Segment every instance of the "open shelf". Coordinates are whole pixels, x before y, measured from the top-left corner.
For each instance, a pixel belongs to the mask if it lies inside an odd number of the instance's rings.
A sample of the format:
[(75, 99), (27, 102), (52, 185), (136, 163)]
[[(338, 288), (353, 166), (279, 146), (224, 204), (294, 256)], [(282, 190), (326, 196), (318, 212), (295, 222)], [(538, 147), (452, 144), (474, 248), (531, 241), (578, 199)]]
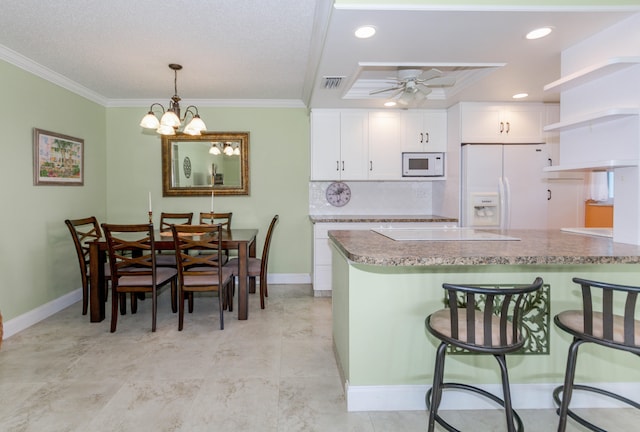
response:
[(637, 116), (640, 114), (640, 110), (636, 108), (612, 108), (606, 110), (581, 116), (575, 117), (571, 119), (551, 124), (544, 127), (544, 132), (566, 130), (581, 127), (592, 124), (602, 123), (615, 120), (626, 117)]
[(560, 92), (586, 83), (604, 76), (635, 65), (640, 64), (640, 57), (636, 56), (628, 57), (613, 57), (602, 62), (575, 72), (544, 86), (544, 92)]
[(544, 172), (580, 171), (608, 170), (608, 169), (628, 167), (636, 167), (640, 164), (636, 158), (631, 160), (614, 160), (592, 161), (574, 164), (561, 165), (545, 167), (543, 169)]

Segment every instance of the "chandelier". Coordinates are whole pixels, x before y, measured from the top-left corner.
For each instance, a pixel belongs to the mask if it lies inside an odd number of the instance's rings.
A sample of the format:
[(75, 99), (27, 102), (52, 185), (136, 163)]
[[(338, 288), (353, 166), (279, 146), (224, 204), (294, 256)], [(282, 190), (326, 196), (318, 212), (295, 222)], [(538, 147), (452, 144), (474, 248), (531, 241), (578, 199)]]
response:
[[(182, 66), (178, 64), (169, 64), (169, 68), (174, 71), (174, 94), (169, 103), (167, 111), (161, 103), (153, 103), (150, 107), (149, 112), (145, 115), (140, 123), (141, 127), (149, 129), (155, 129), (158, 134), (165, 135), (175, 135), (177, 129), (184, 123), (186, 124), (182, 132), (191, 135), (201, 135), (201, 132), (206, 130), (206, 126), (200, 117), (196, 106), (192, 105), (188, 106), (185, 111), (184, 117), (180, 118), (180, 107), (179, 102), (181, 99), (177, 93), (177, 71), (182, 69)], [(154, 107), (158, 107), (162, 110), (162, 114), (159, 120), (154, 111)], [(190, 113), (191, 119), (188, 124), (186, 122), (187, 118)]]

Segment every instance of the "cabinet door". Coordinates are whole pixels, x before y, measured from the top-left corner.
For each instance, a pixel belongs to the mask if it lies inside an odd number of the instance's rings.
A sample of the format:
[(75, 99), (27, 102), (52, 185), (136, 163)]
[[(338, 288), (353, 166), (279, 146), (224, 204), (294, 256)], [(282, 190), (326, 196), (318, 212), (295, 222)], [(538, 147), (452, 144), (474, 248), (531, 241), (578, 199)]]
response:
[(341, 138), (340, 117), (340, 112), (336, 110), (320, 110), (311, 112), (311, 180), (336, 180), (340, 179), (340, 142)]
[(505, 129), (505, 142), (512, 143), (536, 143), (543, 142), (542, 134), (543, 130), (545, 114), (543, 105), (526, 105), (514, 104), (508, 106), (503, 113), (502, 119)]
[(447, 116), (446, 111), (430, 111), (424, 113), (424, 151), (431, 152), (446, 152), (447, 148)]
[(399, 112), (373, 112), (369, 113), (369, 173), (368, 178), (378, 180), (402, 180), (402, 162), (401, 158), (402, 148), (400, 141), (401, 133), (401, 117)]
[(406, 111), (402, 112), (402, 152), (445, 152), (447, 143), (447, 116), (445, 111), (435, 110), (427, 111)]
[(580, 227), (584, 225), (584, 210), (583, 181), (579, 179), (572, 180), (568, 179), (560, 179), (556, 180), (549, 180), (548, 185), (549, 194), (548, 209), (548, 220), (547, 229), (557, 229), (569, 227)]
[(480, 103), (469, 103), (461, 105), (461, 143), (499, 143), (505, 141), (502, 132), (504, 132), (504, 124), (502, 121), (503, 106)]
[(368, 111), (363, 111), (356, 110), (352, 111), (342, 111), (341, 116), (340, 141), (341, 145), (340, 150), (340, 167), (342, 180), (366, 180), (368, 175)]

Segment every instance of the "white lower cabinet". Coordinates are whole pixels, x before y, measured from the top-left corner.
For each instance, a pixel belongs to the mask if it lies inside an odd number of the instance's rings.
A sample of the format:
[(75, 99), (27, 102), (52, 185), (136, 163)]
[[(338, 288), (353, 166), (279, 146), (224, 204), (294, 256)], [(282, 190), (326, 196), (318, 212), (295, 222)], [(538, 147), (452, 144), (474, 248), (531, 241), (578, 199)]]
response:
[(452, 226), (457, 224), (450, 222), (388, 222), (384, 223), (378, 222), (357, 222), (329, 223), (315, 222), (314, 227), (313, 252), (313, 274), (312, 278), (314, 293), (315, 296), (330, 296), (332, 289), (332, 252), (328, 232), (332, 230), (367, 230), (379, 228), (431, 228), (441, 226)]

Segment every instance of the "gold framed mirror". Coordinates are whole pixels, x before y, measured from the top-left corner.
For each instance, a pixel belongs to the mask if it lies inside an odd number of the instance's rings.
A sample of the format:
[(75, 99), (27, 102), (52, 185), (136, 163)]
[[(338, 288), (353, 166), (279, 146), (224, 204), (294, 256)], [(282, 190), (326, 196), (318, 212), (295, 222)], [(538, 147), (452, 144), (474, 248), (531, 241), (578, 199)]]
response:
[(163, 196), (203, 196), (212, 194), (212, 187), (216, 195), (249, 195), (249, 132), (206, 132), (199, 136), (180, 134), (162, 137), (162, 170)]

